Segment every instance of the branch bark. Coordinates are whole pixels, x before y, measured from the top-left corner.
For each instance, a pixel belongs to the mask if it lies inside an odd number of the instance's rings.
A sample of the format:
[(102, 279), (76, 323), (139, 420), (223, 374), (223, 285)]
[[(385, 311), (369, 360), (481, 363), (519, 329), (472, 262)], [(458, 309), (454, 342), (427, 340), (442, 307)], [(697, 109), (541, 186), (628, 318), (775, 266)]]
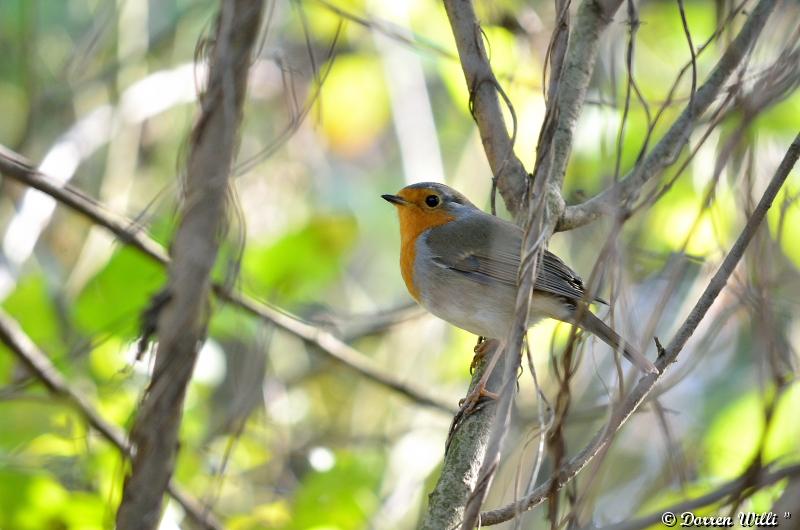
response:
[(471, 110), (479, 130), (483, 146), (499, 192), (512, 215), (517, 215), (526, 196), (527, 172), (514, 152), (513, 138), (509, 134), (501, 109), (499, 93), (508, 102), (502, 89), (490, 66), (483, 42), (483, 35), (471, 0), (444, 0), (444, 5), (455, 39), (457, 49), (470, 97)]
[[(51, 394), (63, 399), (80, 414), (87, 423), (104, 438), (118, 448), (129, 459), (131, 455), (131, 448), (125, 433), (116, 426), (106, 421), (80, 392), (72, 388), (52, 363), (46, 354), (42, 352), (21, 328), (18, 323), (0, 308), (0, 339), (37, 379), (39, 379)], [(183, 490), (180, 486), (171, 480), (167, 488), (168, 492), (183, 508), (189, 517), (202, 528), (212, 530), (222, 528), (209, 509)]]
[[(314, 345), (318, 351), (370, 381), (398, 393), (419, 404), (450, 414), (454, 412), (449, 400), (419, 385), (405, 381), (388, 372), (370, 358), (330, 333), (305, 322), (278, 308), (273, 307), (246, 296), (231, 291), (222, 283), (213, 283), (213, 290), (217, 297), (240, 309), (300, 338), (309, 344)], [(113, 233), (122, 242), (136, 249), (149, 258), (163, 265), (170, 265), (170, 260), (164, 248), (145, 233), (139, 230), (132, 221), (117, 215), (70, 187), (62, 187), (38, 171), (33, 164), (17, 153), (0, 146), (0, 173), (45, 193)]]
[[(449, 515), (464, 513), (462, 520), (443, 519), (440, 528), (449, 528), (460, 523), (462, 530), (474, 527), (498, 464), (504, 436), (509, 423), (514, 387), (513, 383), (528, 319), (530, 301), (536, 275), (537, 255), (543, 249), (564, 209), (561, 189), (577, 121), (585, 99), (599, 47), (599, 38), (612, 19), (622, 0), (586, 0), (580, 5), (562, 62), (561, 53), (565, 42), (558, 35), (565, 30), (561, 26), (555, 35), (552, 79), (549, 85), (550, 99), (537, 150), (537, 160), (533, 178), (537, 200), (532, 204), (528, 180), (517, 157), (510, 175), (503, 173), (513, 152), (513, 141), (508, 137), (497, 94), (503, 95), (486, 57), (480, 27), (471, 1), (445, 0), (445, 5), (455, 38), (471, 101), (486, 153), (502, 196), (509, 210), (526, 229), (514, 321), (511, 332), (505, 343), (503, 368), (495, 368), (502, 373), (499, 385), (502, 390), (497, 403), (474, 420), (482, 426), (456, 432), (453, 443), (472, 450), (464, 456), (472, 465), (481, 462), (479, 474), (464, 475), (461, 483), (445, 480), (454, 471), (447, 457), (442, 475), (430, 499), (449, 498), (456, 502), (467, 502), (466, 507), (450, 510)], [(559, 12), (558, 24), (567, 24), (566, 13)], [(460, 494), (465, 485), (474, 492), (466, 497)], [(428, 516), (437, 508), (431, 503)], [(473, 379), (473, 385), (482, 374), (477, 373)]]
[(557, 186), (559, 193), (563, 182), (573, 142), (574, 134), (592, 77), (599, 47), (600, 38), (611, 22), (623, 0), (613, 0), (602, 2), (586, 0), (579, 6), (570, 38), (563, 70), (559, 79), (555, 104), (555, 125), (552, 137), (545, 149), (553, 150), (552, 163), (548, 171), (553, 186)]
[[(669, 512), (677, 516), (684, 512), (696, 510), (720, 501), (736, 493), (749, 486), (756, 489), (767, 487), (788, 477), (792, 478), (785, 492), (797, 495), (798, 476), (800, 476), (800, 465), (791, 465), (769, 472), (765, 472), (753, 482), (752, 477), (746, 476), (739, 477), (725, 484), (713, 491), (705, 495), (666, 507), (654, 513), (617, 524), (604, 527), (598, 530), (641, 530), (658, 524), (663, 521), (662, 517), (664, 513)], [(772, 512), (782, 514), (787, 511), (793, 514), (797, 512), (786, 508), (793, 505), (783, 505), (780, 501), (789, 497), (785, 493), (773, 508)], [(794, 504), (795, 509), (800, 508), (800, 504)]]
[(521, 500), (498, 509), (483, 513), (480, 520), (483, 525), (493, 525), (509, 520), (516, 514), (530, 509), (543, 502), (551, 491), (559, 490), (577, 475), (595, 456), (606, 448), (627, 420), (641, 405), (664, 374), (667, 367), (676, 361), (678, 355), (726, 284), (792, 168), (800, 156), (800, 134), (798, 134), (789, 148), (743, 230), (696, 304), (656, 363), (659, 373), (642, 377), (620, 405), (614, 410), (608, 422), (582, 451), (561, 467), (550, 478)]
[[(457, 416), (453, 421), (441, 473), (434, 490), (429, 496), (429, 505), (419, 530), (436, 530), (456, 528), (464, 518), (464, 511), (476, 489), (480, 476), (482, 459), (477, 457), (486, 453), (491, 438), (497, 407), (497, 401), (488, 401), (462, 420)], [(487, 383), (487, 388), (492, 391), (497, 391), (501, 386), (505, 370), (502, 361), (496, 366)], [(484, 355), (484, 359), (476, 372), (470, 387), (471, 392), (487, 367), (489, 360), (500, 344), (495, 340), (492, 349)]]
[(713, 103), (724, 88), (725, 84), (741, 63), (758, 38), (776, 4), (775, 0), (760, 0), (736, 37), (731, 43), (704, 84), (700, 87), (677, 119), (658, 143), (642, 162), (638, 164), (619, 182), (592, 198), (580, 204), (567, 207), (559, 220), (556, 230), (561, 231), (573, 229), (588, 224), (601, 216), (618, 212), (622, 203), (636, 196), (646, 182), (656, 176), (675, 161), (701, 116)]
[(173, 260), (169, 268), (168, 292), (169, 300), (158, 316), (157, 332), (159, 340), (152, 379), (141, 404), (131, 435), (134, 453), (131, 472), (124, 484), (122, 501), (117, 513), (117, 527), (122, 530), (143, 530), (156, 528), (160, 519), (162, 498), (174, 468), (184, 396), (192, 373), (199, 349), (207, 330), (209, 297), (211, 290), (210, 274), (218, 251), (220, 233), (224, 230), (226, 198), (245, 96), (247, 75), (259, 32), (263, 6), (261, 0), (221, 0), (215, 43), (211, 51), (208, 88), (201, 100), (201, 114), (193, 132), (187, 170), (183, 215), (172, 245)]

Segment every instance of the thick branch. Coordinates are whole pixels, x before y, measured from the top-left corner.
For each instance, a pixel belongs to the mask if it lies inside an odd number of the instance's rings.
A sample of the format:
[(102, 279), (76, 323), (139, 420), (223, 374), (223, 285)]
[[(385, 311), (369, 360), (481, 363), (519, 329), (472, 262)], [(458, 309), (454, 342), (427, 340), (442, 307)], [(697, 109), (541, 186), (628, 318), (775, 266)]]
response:
[[(225, 286), (219, 283), (213, 283), (213, 290), (219, 298), (316, 346), (317, 350), (375, 383), (397, 392), (418, 403), (451, 414), (453, 410), (448, 400), (432, 392), (425, 387), (404, 381), (387, 372), (370, 358), (328, 332), (320, 329), (282, 311), (243, 295), (232, 292)], [(163, 265), (168, 265), (170, 260), (163, 247), (144, 233), (135, 229), (134, 222), (109, 212), (101, 205), (71, 188), (59, 186), (46, 176), (38, 172), (31, 163), (18, 154), (0, 146), (0, 173), (47, 194), (86, 217), (99, 226), (106, 228), (123, 242), (135, 248), (151, 259)]]
[(555, 126), (551, 140), (546, 148), (553, 150), (552, 163), (549, 169), (550, 181), (560, 192), (572, 147), (575, 129), (584, 103), (596, 61), (600, 37), (610, 23), (622, 0), (613, 0), (603, 3), (592, 0), (586, 0), (580, 5), (571, 34), (563, 71), (559, 79), (555, 107)]
[[(125, 433), (116, 426), (108, 422), (96, 411), (88, 400), (79, 392), (73, 389), (50, 361), (47, 355), (41, 351), (15, 321), (0, 308), (0, 339), (18, 359), (47, 389), (53, 395), (63, 399), (78, 412), (91, 427), (129, 458), (131, 454), (130, 446)], [(168, 485), (168, 492), (184, 509), (189, 517), (203, 528), (216, 529), (221, 527), (209, 510), (180, 488), (173, 480)]]
[[(434, 490), (429, 496), (429, 505), (419, 530), (456, 529), (464, 518), (464, 512), (481, 478), (480, 472), (482, 456), (486, 451), (491, 438), (497, 406), (496, 401), (489, 401), (462, 419), (458, 416), (454, 419), (440, 475)], [(484, 362), (480, 365), (470, 386), (470, 391), (474, 390), (476, 384), (487, 368), (488, 361), (500, 345), (497, 341), (492, 341), (490, 347), (484, 356)], [(501, 361), (495, 368), (486, 386), (494, 392), (500, 388), (505, 369)]]
[(656, 363), (659, 373), (644, 376), (614, 411), (605, 427), (600, 430), (586, 447), (531, 493), (517, 502), (481, 515), (482, 525), (496, 524), (510, 519), (520, 512), (528, 510), (543, 502), (551, 491), (560, 489), (571, 480), (599, 453), (607, 447), (627, 420), (641, 405), (664, 374), (667, 367), (676, 361), (678, 355), (726, 284), (788, 175), (800, 155), (800, 133), (792, 143), (740, 235), (694, 307)]
[(499, 191), (511, 213), (516, 216), (526, 194), (527, 174), (521, 162), (514, 153), (513, 140), (509, 134), (503, 116), (498, 93), (502, 90), (490, 66), (483, 42), (483, 36), (475, 12), (472, 0), (445, 0), (444, 4), (452, 29), (470, 97), (473, 115), (478, 127), (485, 152)]
[(644, 160), (633, 168), (621, 181), (594, 197), (580, 204), (567, 207), (558, 223), (556, 230), (561, 231), (576, 228), (591, 222), (601, 216), (618, 211), (621, 204), (638, 194), (646, 182), (656, 176), (675, 161), (701, 116), (711, 106), (723, 89), (727, 81), (739, 66), (758, 38), (776, 3), (775, 0), (760, 0), (736, 37), (725, 52), (706, 81), (697, 91), (678, 118)]
[[(475, 489), (463, 509), (462, 530), (474, 527), (498, 466), (504, 438), (510, 419), (516, 369), (529, 317), (530, 305), (536, 275), (537, 255), (544, 248), (565, 206), (560, 191), (570, 151), (575, 128), (591, 78), (600, 36), (609, 23), (621, 1), (611, 0), (602, 5), (593, 0), (586, 0), (580, 5), (563, 62), (559, 61), (560, 47), (564, 47), (558, 33), (565, 30), (561, 25), (567, 23), (566, 12), (560, 13), (555, 37), (554, 64), (550, 86), (551, 97), (537, 148), (537, 160), (533, 178), (536, 201), (527, 203), (530, 194), (525, 186), (518, 187), (511, 203), (503, 194), (510, 211), (525, 228), (522, 265), (511, 332), (504, 345), (501, 381), (501, 396), (491, 414), (484, 414), (477, 420), (485, 424), (472, 432), (457, 432), (454, 436), (455, 442), (474, 449), (472, 453), (464, 456), (474, 465), (480, 463), (478, 476), (464, 477), (464, 483)], [(475, 38), (479, 28), (470, 1), (450, 2), (445, 1), (471, 94), (477, 111), (477, 90), (484, 86), (497, 103), (495, 86), (488, 82), (480, 83), (481, 78), (494, 80), (480, 40)], [(486, 109), (494, 123), (504, 126), (498, 105)], [(440, 488), (447, 485), (441, 479), (434, 494), (441, 495)], [(442, 475), (452, 473), (446, 460)], [(491, 164), (492, 153), (483, 143)], [(459, 502), (463, 497), (450, 495)], [(476, 433), (482, 438), (470, 439)], [(462, 485), (455, 487), (456, 494)]]
[(261, 0), (222, 0), (217, 22), (216, 40), (212, 52), (207, 93), (201, 98), (202, 112), (193, 131), (185, 187), (185, 207), (172, 246), (173, 260), (169, 268), (168, 301), (158, 316), (157, 331), (159, 339), (152, 379), (140, 407), (131, 435), (134, 451), (131, 474), (125, 481), (122, 500), (117, 515), (117, 527), (122, 530), (156, 529), (161, 515), (162, 498), (173, 471), (178, 445), (178, 435), (184, 398), (201, 343), (206, 335), (211, 284), (210, 275), (219, 249), (219, 234), (224, 231), (226, 198), (246, 90), (247, 74), (259, 31), (263, 5)]

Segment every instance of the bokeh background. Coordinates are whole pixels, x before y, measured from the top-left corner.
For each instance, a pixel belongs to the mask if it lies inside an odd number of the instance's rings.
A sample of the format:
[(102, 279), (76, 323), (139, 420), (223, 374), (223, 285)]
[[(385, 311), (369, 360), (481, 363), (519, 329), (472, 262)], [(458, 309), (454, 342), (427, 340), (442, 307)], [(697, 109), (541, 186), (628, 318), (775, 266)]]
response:
[[(215, 277), (229, 286), (340, 335), (394, 376), (426, 386), (456, 404), (467, 388), (474, 337), (416, 309), (404, 288), (398, 267), (399, 237), (394, 209), (379, 197), (416, 181), (444, 181), (488, 210), (492, 178), (469, 109), (468, 95), (443, 6), (434, 0), (297, 0), (272, 3), (251, 75), (229, 223)], [(290, 334), (215, 300), (211, 324), (187, 398), (175, 478), (233, 529), (414, 529), (438, 473), (451, 416), (378, 386)], [(168, 245), (176, 220), (180, 179), (205, 67), (194, 58), (211, 31), (216, 1), (6, 0), (0, 4), (0, 143), (36, 161), (49, 177), (75, 187)], [(661, 406), (648, 405), (627, 424), (602, 462), (578, 479), (584, 517), (601, 526), (703, 493), (745, 471), (756, 456), (788, 463), (800, 459), (800, 389), (794, 384), (800, 340), (800, 172), (794, 170), (741, 265), (659, 390)], [(652, 333), (668, 342), (735, 239), (800, 124), (797, 64), (780, 69), (789, 84), (753, 117), (747, 104), (779, 55), (796, 48), (800, 7), (784, 1), (733, 86), (741, 92), (706, 138), (703, 123), (676, 164), (643, 196), (663, 192), (659, 200), (640, 209), (616, 238), (600, 291), (615, 304), (602, 314), (654, 356)], [(76, 388), (111, 422), (129, 428), (148, 377), (149, 355), (135, 361), (140, 315), (165, 281), (165, 270), (77, 214), (7, 178), (0, 187), (1, 304)], [(54, 398), (0, 344), (0, 529), (111, 528), (126, 468), (117, 450), (92, 431), (72, 407)], [(633, 166), (648, 130), (646, 108), (633, 97), (622, 134), (629, 29), (623, 7), (604, 38), (587, 104), (582, 113), (563, 193), (569, 204), (591, 197)], [(477, 2), (492, 67), (514, 106), (517, 121), (516, 152), (530, 171), (544, 111), (543, 64), (555, 16), (551, 2)], [(676, 2), (640, 1), (633, 66), (637, 86), (655, 113), (690, 55)], [(588, 338), (575, 379), (567, 442), (570, 455), (580, 449), (600, 426), (615, 395), (616, 371), (604, 344)], [(530, 477), (542, 409), (525, 362), (511, 432), (487, 507), (507, 503)], [(612, 226), (602, 221), (554, 237), (549, 247), (585, 277), (591, 273)], [(544, 321), (529, 333), (537, 376), (546, 397), (556, 393), (551, 357), (566, 343), (568, 328)], [(706, 41), (734, 7), (729, 1), (686, 2), (686, 18), (696, 46)], [(698, 80), (704, 79), (742, 22), (736, 17), (697, 59)], [(692, 78), (687, 73), (653, 132), (658, 138), (687, 102)], [(783, 481), (745, 500), (747, 509), (767, 511), (786, 486)], [(184, 518), (179, 506), (169, 501), (161, 528), (179, 528)], [(522, 520), (526, 529), (545, 520), (542, 507)]]

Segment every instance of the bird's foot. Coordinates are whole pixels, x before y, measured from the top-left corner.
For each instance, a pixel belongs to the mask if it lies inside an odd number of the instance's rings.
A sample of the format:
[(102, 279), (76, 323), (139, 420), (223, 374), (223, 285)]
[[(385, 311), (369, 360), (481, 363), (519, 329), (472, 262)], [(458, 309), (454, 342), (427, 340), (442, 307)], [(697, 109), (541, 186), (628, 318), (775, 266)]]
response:
[(482, 378), (468, 395), (459, 401), (459, 408), (451, 423), (446, 443), (445, 452), (448, 450), (453, 436), (466, 418), (481, 408), (487, 403), (498, 399), (499, 395), (497, 393), (490, 391), (486, 388), (486, 381)]
[(479, 337), (478, 342), (473, 349), (474, 355), (470, 365), (470, 374), (474, 374), (475, 371), (480, 364), (484, 359), (487, 352), (490, 348), (492, 341), (484, 337)]
[(464, 398), (459, 401), (459, 408), (464, 410), (464, 414), (468, 415), (476, 409), (479, 404), (486, 398), (490, 400), (496, 400), (499, 396), (498, 394), (487, 389), (485, 383), (479, 382), (475, 389), (474, 389)]

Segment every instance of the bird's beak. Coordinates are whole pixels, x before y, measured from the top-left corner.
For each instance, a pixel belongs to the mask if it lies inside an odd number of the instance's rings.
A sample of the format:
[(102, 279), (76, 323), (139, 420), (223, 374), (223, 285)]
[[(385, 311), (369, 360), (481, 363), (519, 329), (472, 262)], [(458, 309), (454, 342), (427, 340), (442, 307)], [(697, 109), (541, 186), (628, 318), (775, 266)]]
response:
[(396, 195), (386, 194), (382, 194), (382, 198), (391, 203), (397, 205), (403, 205), (407, 204), (408, 201), (407, 201), (401, 197)]

